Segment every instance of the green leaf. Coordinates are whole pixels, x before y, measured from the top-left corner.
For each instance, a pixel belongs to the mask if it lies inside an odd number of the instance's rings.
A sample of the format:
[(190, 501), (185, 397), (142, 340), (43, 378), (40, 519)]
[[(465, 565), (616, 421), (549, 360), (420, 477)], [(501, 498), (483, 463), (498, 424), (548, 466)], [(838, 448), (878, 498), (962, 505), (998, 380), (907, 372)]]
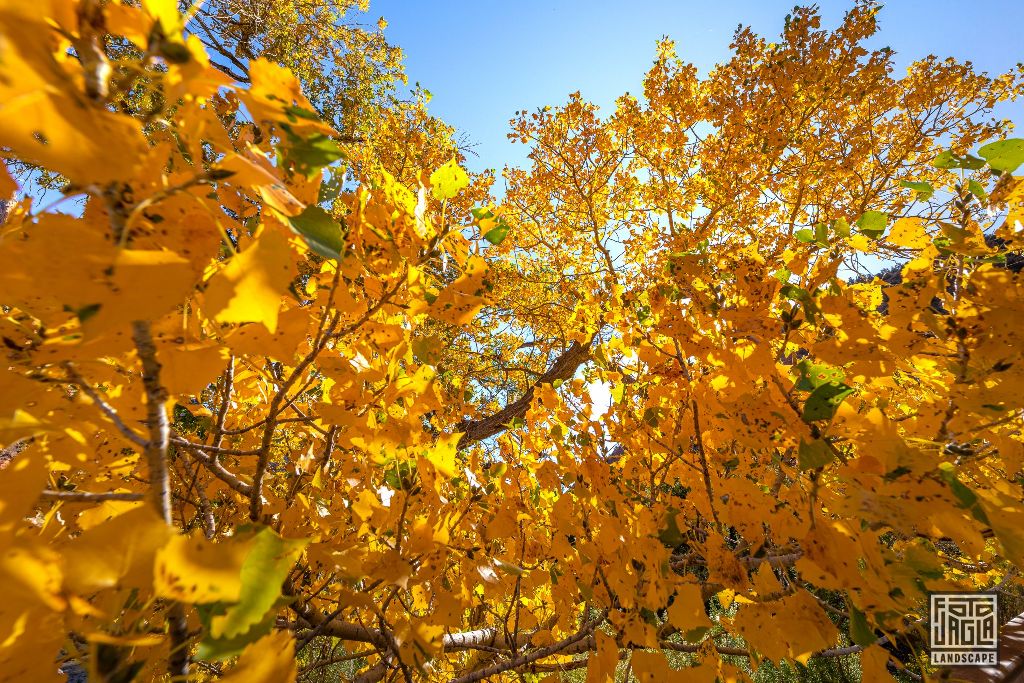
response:
[(315, 112), (297, 105), (291, 104), (282, 108), (288, 116), (290, 120), (294, 121), (298, 119), (303, 119), (315, 121), (321, 121), (321, 117)]
[(963, 508), (969, 510), (977, 520), (987, 525), (991, 524), (981, 506), (977, 495), (968, 487), (959, 480), (953, 464), (949, 462), (943, 462), (938, 467), (940, 476), (948, 486)]
[(678, 510), (674, 508), (670, 507), (665, 515), (663, 519), (663, 528), (659, 531), (658, 538), (666, 547), (674, 548), (680, 544), (685, 540), (685, 536), (678, 526), (677, 518)]
[(445, 346), (443, 340), (433, 334), (425, 337), (415, 337), (411, 343), (411, 348), (415, 358), (419, 362), (427, 364), (436, 367), (444, 358)]
[(828, 383), (842, 383), (845, 378), (843, 370), (823, 364), (815, 364), (806, 359), (799, 362), (796, 366), (799, 378), (794, 388), (800, 391), (812, 391), (823, 384)]
[(983, 202), (987, 200), (987, 193), (983, 185), (979, 182), (973, 179), (968, 182), (968, 191), (975, 196), (978, 200)]
[(988, 144), (980, 148), (979, 153), (988, 163), (990, 167), (1001, 172), (1013, 173), (1024, 161), (1024, 139), (1009, 139)]
[(815, 241), (815, 234), (812, 230), (804, 228), (795, 232), (794, 237), (799, 241), (805, 243), (810, 243)]
[(285, 158), (293, 167), (295, 171), (307, 177), (311, 177), (323, 167), (343, 158), (345, 154), (338, 144), (328, 136), (317, 133), (304, 137), (295, 134), (287, 124), (281, 124), (287, 138), (282, 146)]
[(393, 466), (386, 471), (384, 479), (386, 484), (393, 489), (398, 490), (403, 490), (408, 488), (408, 483), (412, 482), (417, 475), (417, 467), (408, 461), (395, 461)]
[(818, 223), (815, 227), (814, 237), (816, 242), (824, 246), (828, 246), (828, 226), (823, 223)]
[(81, 306), (80, 308), (72, 310), (78, 318), (80, 323), (84, 323), (88, 320), (96, 315), (100, 310), (103, 304), (97, 303)]
[(212, 605), (197, 605), (196, 609), (198, 613), (206, 635), (196, 651), (195, 657), (203, 661), (222, 661), (238, 655), (247, 645), (263, 637), (271, 632), (275, 623), (277, 615), (277, 610), (269, 610), (262, 620), (244, 632), (233, 637), (216, 638), (210, 635), (210, 626), (212, 619), (223, 614), (227, 606), (222, 603), (216, 603)]
[(175, 64), (186, 64), (192, 59), (192, 52), (181, 42), (176, 40), (166, 39), (161, 39), (158, 44), (159, 53), (169, 62)]
[(889, 218), (888, 214), (878, 211), (867, 211), (856, 222), (857, 227), (861, 233), (869, 237), (877, 239), (882, 235), (888, 223)]
[(906, 180), (900, 182), (900, 186), (914, 190), (917, 194), (917, 199), (922, 200), (927, 200), (933, 195), (934, 189), (930, 183), (921, 181), (904, 181)]
[(844, 237), (849, 237), (851, 233), (851, 229), (849, 224), (845, 218), (838, 218), (833, 221), (832, 228), (837, 235)]
[(784, 298), (802, 302), (809, 301), (811, 298), (808, 292), (804, 289), (794, 284), (785, 284), (780, 290), (780, 295)]
[(483, 235), (483, 238), (492, 244), (497, 245), (501, 244), (506, 237), (510, 229), (510, 225), (499, 219), (497, 226), (493, 228)]
[(310, 205), (299, 214), (289, 218), (293, 230), (298, 234), (302, 235), (312, 250), (326, 258), (339, 260), (344, 250), (344, 231), (341, 224), (337, 221), (321, 207), (314, 205)]
[(865, 614), (851, 604), (849, 605), (850, 623), (849, 634), (854, 643), (861, 646), (868, 646), (874, 643), (878, 639), (868, 622)]
[(835, 456), (822, 439), (816, 439), (808, 443), (801, 440), (798, 451), (798, 457), (799, 469), (802, 471), (822, 467), (830, 463), (834, 460)]
[(969, 154), (964, 156), (958, 156), (947, 150), (942, 152), (933, 159), (932, 164), (934, 167), (947, 170), (961, 168), (971, 170), (976, 170), (982, 168), (985, 164), (984, 160), (980, 159)]
[(854, 389), (840, 382), (831, 382), (817, 386), (805, 402), (802, 417), (804, 421), (810, 422), (832, 418), (841, 402), (848, 396), (853, 393)]
[(283, 583), (308, 541), (303, 539), (296, 540), (284, 539), (268, 528), (263, 528), (256, 533), (253, 546), (242, 565), (240, 598), (238, 602), (228, 607), (224, 614), (212, 617), (210, 632), (213, 637), (219, 639), (231, 639), (247, 632), (254, 626), (264, 621), (268, 612), (274, 607), (281, 595)]
[(658, 427), (660, 420), (660, 412), (658, 408), (654, 407), (646, 407), (642, 420), (648, 425), (654, 428)]

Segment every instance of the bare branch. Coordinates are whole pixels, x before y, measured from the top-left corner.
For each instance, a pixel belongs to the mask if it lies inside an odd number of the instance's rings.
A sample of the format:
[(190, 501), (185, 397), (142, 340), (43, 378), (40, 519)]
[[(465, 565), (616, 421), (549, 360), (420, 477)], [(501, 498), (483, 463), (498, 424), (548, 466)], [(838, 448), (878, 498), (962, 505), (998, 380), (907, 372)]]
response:
[(560, 653), (589, 638), (596, 627), (606, 619), (607, 609), (597, 619), (587, 622), (581, 630), (569, 637), (551, 645), (542, 647), (509, 660), (502, 661), (485, 668), (474, 671), (466, 675), (453, 680), (452, 683), (474, 683), (502, 673), (506, 671), (518, 669), (540, 659)]
[(190, 442), (177, 444), (191, 453), (215, 476), (227, 484), (231, 488), (242, 495), (249, 496), (252, 489), (251, 485), (243, 481), (236, 475), (228, 470), (214, 457), (205, 452), (204, 448)]
[(707, 457), (704, 446), (699, 414), (699, 408), (697, 400), (692, 400), (692, 406), (693, 420), (698, 453), (700, 460), (703, 480), (712, 516), (719, 529), (721, 529), (721, 525), (715, 504)]
[(170, 483), (167, 465), (167, 452), (170, 436), (169, 420), (164, 405), (168, 397), (167, 392), (160, 382), (161, 365), (156, 358), (156, 349), (148, 322), (136, 321), (133, 325), (133, 337), (142, 367), (142, 380), (146, 394), (147, 420), (150, 438), (142, 443), (147, 466), (153, 505), (166, 523), (171, 524), (171, 506)]
[(477, 442), (495, 435), (507, 429), (512, 421), (525, 415), (534, 397), (536, 388), (544, 384), (550, 384), (557, 380), (563, 380), (571, 378), (582, 364), (590, 359), (589, 344), (584, 345), (574, 341), (555, 361), (551, 366), (522, 396), (499, 411), (487, 417), (465, 423), (458, 428), (464, 433), (456, 445), (460, 450), (468, 447)]
[[(150, 436), (144, 450), (150, 484), (150, 496), (153, 505), (168, 525), (172, 525), (170, 480), (167, 464), (167, 458), (170, 435), (170, 423), (164, 406), (169, 396), (160, 381), (161, 366), (156, 357), (156, 348), (152, 338), (150, 324), (145, 321), (135, 321), (132, 325), (134, 342), (142, 367), (142, 380), (146, 394), (147, 422)], [(168, 672), (172, 678), (187, 678), (189, 670), (188, 625), (183, 606), (175, 601), (168, 609), (167, 618), (171, 641), (171, 646), (168, 661)]]
[(234, 385), (234, 367), (235, 357), (231, 356), (223, 376), (223, 380), (221, 386), (221, 402), (218, 410), (216, 422), (214, 429), (213, 447), (220, 447), (223, 437), (225, 433), (224, 428), (228, 410), (230, 403)]
[(139, 501), (145, 499), (145, 494), (126, 492), (90, 492), (45, 490), (39, 496), (45, 500), (75, 503), (96, 503), (108, 501)]
[(125, 424), (115, 409), (106, 402), (99, 394), (70, 363), (65, 363), (64, 367), (68, 375), (68, 382), (80, 388), (115, 426), (122, 435), (138, 446), (144, 449), (148, 447), (148, 441)]

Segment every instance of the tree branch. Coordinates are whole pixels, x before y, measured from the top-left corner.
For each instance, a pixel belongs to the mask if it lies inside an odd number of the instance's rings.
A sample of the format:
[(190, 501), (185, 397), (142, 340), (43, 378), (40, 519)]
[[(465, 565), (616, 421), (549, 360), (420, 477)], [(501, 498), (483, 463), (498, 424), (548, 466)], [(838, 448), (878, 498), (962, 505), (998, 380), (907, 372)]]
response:
[(584, 345), (574, 341), (537, 380), (522, 396), (499, 411), (489, 416), (462, 424), (459, 428), (463, 433), (456, 446), (460, 450), (467, 448), (473, 444), (504, 431), (512, 421), (525, 415), (534, 397), (536, 388), (544, 384), (550, 384), (557, 380), (565, 380), (571, 378), (582, 364), (590, 359), (589, 343)]
[(713, 490), (711, 481), (708, 461), (704, 446), (700, 421), (698, 402), (693, 399), (692, 404), (693, 421), (698, 454), (700, 459), (703, 481), (708, 499), (710, 510), (715, 523), (719, 530), (722, 528), (718, 515), (714, 499)]
[(288, 393), (299, 378), (315, 360), (335, 331), (338, 319), (337, 313), (331, 317), (326, 310), (321, 323), (321, 330), (318, 334), (309, 353), (299, 362), (274, 396), (269, 406), (265, 425), (258, 453), (259, 457), (250, 493), (250, 519), (255, 522), (259, 522), (262, 516), (263, 502), (262, 497), (264, 476), (270, 459), (272, 442), (279, 416), (290, 402), (286, 402)]
[(109, 405), (73, 366), (69, 363), (65, 363), (64, 367), (68, 375), (68, 382), (80, 388), (82, 392), (88, 396), (100, 410), (115, 426), (121, 434), (134, 444), (144, 449), (148, 447), (148, 441), (125, 424), (113, 407)]
[(212, 446), (219, 448), (222, 442), (225, 432), (224, 428), (234, 386), (234, 365), (235, 359), (233, 355), (229, 359), (221, 384), (221, 402), (218, 409)]
[(506, 661), (502, 661), (488, 667), (474, 671), (466, 675), (453, 680), (452, 683), (474, 683), (502, 673), (506, 671), (517, 669), (540, 659), (560, 653), (574, 645), (589, 638), (597, 626), (604, 621), (607, 615), (607, 609), (597, 619), (587, 622), (581, 630), (565, 639), (554, 644), (537, 649)]
[(167, 454), (170, 438), (170, 424), (164, 405), (168, 398), (167, 392), (160, 382), (161, 365), (156, 358), (156, 349), (148, 322), (137, 321), (132, 324), (133, 337), (142, 367), (142, 380), (146, 396), (147, 418), (147, 426), (149, 430), (149, 439), (141, 443), (147, 465), (152, 503), (160, 516), (168, 524), (172, 524), (171, 509), (170, 481), (167, 465)]
[[(168, 525), (172, 525), (170, 480), (167, 464), (167, 458), (170, 435), (170, 425), (165, 406), (169, 395), (160, 380), (161, 366), (156, 357), (156, 348), (153, 341), (149, 322), (136, 321), (132, 323), (133, 339), (142, 367), (142, 380), (146, 396), (147, 424), (150, 435), (144, 449), (150, 483), (150, 498), (157, 511)], [(168, 672), (173, 679), (186, 680), (189, 672), (188, 625), (183, 604), (174, 601), (167, 610), (167, 622), (171, 642), (168, 658)]]
[(90, 492), (45, 490), (40, 495), (41, 499), (74, 503), (96, 503), (108, 501), (139, 501), (145, 499), (145, 494), (126, 492)]
[(252, 489), (251, 485), (243, 481), (236, 475), (225, 468), (217, 459), (205, 452), (203, 448), (190, 442), (186, 442), (178, 445), (192, 453), (209, 471), (235, 491), (245, 496), (250, 496)]

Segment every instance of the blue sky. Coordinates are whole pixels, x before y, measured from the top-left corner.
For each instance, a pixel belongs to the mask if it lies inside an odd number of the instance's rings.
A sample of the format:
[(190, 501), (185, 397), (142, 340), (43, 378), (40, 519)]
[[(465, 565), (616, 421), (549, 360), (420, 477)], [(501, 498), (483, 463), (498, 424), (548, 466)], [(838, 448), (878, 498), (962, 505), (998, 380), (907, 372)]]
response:
[[(523, 163), (526, 149), (507, 140), (508, 122), (517, 110), (562, 103), (570, 92), (579, 89), (587, 99), (608, 108), (623, 92), (640, 93), (642, 79), (655, 54), (655, 42), (664, 34), (674, 39), (681, 57), (705, 72), (728, 57), (732, 33), (741, 22), (768, 37), (777, 36), (794, 0), (636, 0), (632, 2), (588, 0), (498, 2), (494, 0), (371, 0), (370, 17), (383, 16), (389, 23), (386, 33), (389, 41), (404, 48), (410, 82), (418, 82), (434, 94), (430, 110), (465, 133), (479, 156), (468, 158), (468, 166), (476, 170)], [(898, 67), (929, 54), (973, 61), (978, 69), (997, 74), (1024, 60), (1020, 28), (1024, 27), (1024, 3), (1019, 0), (889, 0), (879, 15), (881, 30), (869, 44), (873, 47), (889, 46), (897, 52)], [(850, 4), (832, 0), (821, 1), (824, 27), (835, 27)], [(1024, 103), (1018, 101), (999, 113), (1024, 124)]]

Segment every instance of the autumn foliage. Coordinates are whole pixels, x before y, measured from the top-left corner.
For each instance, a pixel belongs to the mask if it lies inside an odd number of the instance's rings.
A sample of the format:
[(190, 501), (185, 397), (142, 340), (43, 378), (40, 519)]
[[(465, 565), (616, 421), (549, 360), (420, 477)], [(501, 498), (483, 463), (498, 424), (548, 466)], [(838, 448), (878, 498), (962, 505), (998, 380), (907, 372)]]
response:
[(174, 0), (2, 0), (0, 17), (0, 187), (7, 215), (0, 229), (0, 448), (0, 681), (62, 680), (57, 667), (84, 666), (91, 681), (519, 680), (619, 680), (745, 681), (757, 667), (856, 657), (865, 681), (883, 681), (902, 668), (919, 675), (927, 591), (1013, 587), (1024, 564), (1024, 284), (1017, 272), (1024, 235), (1024, 187), (1015, 176), (1024, 147), (990, 111), (1024, 92), (1024, 72), (990, 77), (954, 61), (927, 57), (897, 75), (891, 52), (862, 47), (876, 29), (874, 3), (856, 3), (836, 30), (823, 30), (814, 10), (796, 9), (773, 44), (743, 28), (735, 34), (732, 58), (703, 78), (662, 41), (640, 96), (624, 95), (607, 114), (575, 94), (562, 106), (518, 114), (510, 136), (530, 147), (528, 167), (505, 169), (501, 201), (491, 196), (492, 174), (467, 174), (452, 128), (427, 114), (425, 92), (400, 97), (400, 55), (379, 32), (345, 21), (355, 2), (215, 0), (181, 12)]

